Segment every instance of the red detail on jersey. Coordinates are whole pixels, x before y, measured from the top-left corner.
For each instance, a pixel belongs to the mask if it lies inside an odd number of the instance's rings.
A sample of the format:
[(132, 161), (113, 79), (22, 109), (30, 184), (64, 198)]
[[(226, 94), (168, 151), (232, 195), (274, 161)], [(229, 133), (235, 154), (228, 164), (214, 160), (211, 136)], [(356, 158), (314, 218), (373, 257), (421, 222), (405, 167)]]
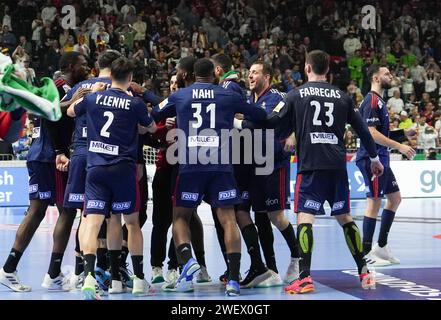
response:
[(441, 234), (439, 235), (432, 236), (435, 238), (440, 239), (441, 239)]
[(65, 80), (60, 78), (60, 79), (55, 80), (55, 82), (54, 82), (57, 88), (61, 87), (66, 84), (66, 81)]
[[(3, 139), (8, 136), (11, 137), (11, 135), (10, 129), (14, 121), (11, 117), (9, 112), (0, 112), (0, 139)], [(21, 131), (25, 124), (27, 115), (28, 114), (24, 113), (23, 114), (20, 119), (21, 125), (18, 129), (19, 129), (19, 131), (12, 135), (18, 138), (21, 136)], [(9, 141), (10, 143), (15, 142), (13, 141)]]
[(378, 97), (373, 93), (371, 93), (371, 108), (374, 109), (378, 108)]

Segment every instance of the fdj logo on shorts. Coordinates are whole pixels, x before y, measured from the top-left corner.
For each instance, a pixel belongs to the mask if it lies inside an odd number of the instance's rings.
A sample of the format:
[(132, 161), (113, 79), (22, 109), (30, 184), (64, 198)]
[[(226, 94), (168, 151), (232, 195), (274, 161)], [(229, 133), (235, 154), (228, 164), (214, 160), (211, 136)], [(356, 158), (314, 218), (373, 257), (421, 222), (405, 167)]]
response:
[(88, 200), (86, 208), (89, 209), (104, 209), (105, 205), (105, 203), (104, 201), (96, 200)]
[(121, 202), (113, 203), (112, 206), (112, 210), (118, 211), (125, 210), (129, 209), (131, 205), (131, 201), (127, 201), (129, 202)]
[(69, 202), (84, 202), (84, 194), (79, 194), (69, 193)]
[(218, 196), (218, 200), (225, 200), (232, 199), (236, 198), (236, 190), (234, 189), (230, 189), (232, 190), (223, 191), (219, 192)]
[(182, 192), (181, 196), (181, 200), (190, 201), (197, 201), (199, 196), (199, 194), (198, 193)]
[(48, 191), (44, 192), (39, 192), (39, 199), (43, 200), (44, 199), (50, 199), (51, 197), (51, 191)]
[(29, 193), (34, 193), (38, 191), (38, 184), (32, 184), (34, 185), (30, 185), (29, 188)]
[(332, 208), (332, 211), (335, 211), (343, 209), (344, 205), (345, 205), (345, 201), (341, 201), (334, 203), (334, 204)]
[(304, 207), (307, 208), (312, 209), (318, 211), (320, 208), (321, 207), (321, 203), (311, 200), (307, 200), (305, 203)]

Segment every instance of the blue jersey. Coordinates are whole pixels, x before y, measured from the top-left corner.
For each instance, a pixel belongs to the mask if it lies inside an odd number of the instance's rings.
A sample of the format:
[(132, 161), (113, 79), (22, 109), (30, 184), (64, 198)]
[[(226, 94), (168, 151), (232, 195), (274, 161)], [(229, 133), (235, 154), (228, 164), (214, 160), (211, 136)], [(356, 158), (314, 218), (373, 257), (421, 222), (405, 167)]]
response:
[[(276, 169), (281, 167), (289, 163), (291, 154), (284, 151), (284, 146), (285, 140), (292, 132), (289, 126), (289, 119), (285, 119), (274, 129), (274, 168)], [(276, 107), (283, 103), (283, 100), (286, 94), (274, 89), (269, 88), (265, 91), (255, 100), (255, 95), (253, 94), (249, 97), (249, 101), (255, 104), (266, 111), (267, 115), (270, 115)]]
[(48, 129), (47, 120), (39, 118), (36, 118), (32, 134), (32, 143), (29, 149), (27, 157), (27, 161), (53, 162), (55, 162), (55, 153)]
[[(262, 122), (266, 117), (266, 112), (250, 104), (240, 95), (213, 84), (197, 82), (190, 86), (179, 90), (166, 99), (153, 109), (152, 115), (156, 122), (169, 117), (177, 116), (177, 126), (186, 137), (178, 136), (179, 152), (185, 151), (185, 161), (179, 161), (179, 173), (204, 171), (221, 172), (232, 172), (232, 165), (230, 160), (225, 161), (221, 154), (229, 145), (229, 153), (231, 149), (231, 139), (221, 136), (221, 130), (225, 129), (229, 130), (233, 129), (233, 122), (235, 113), (242, 113), (251, 117), (255, 121)], [(214, 160), (203, 164), (193, 157), (199, 154), (202, 147)]]
[[(360, 106), (360, 113), (363, 119), (367, 124), (368, 127), (375, 127), (377, 131), (389, 138), (389, 118), (388, 109), (386, 104), (382, 98), (375, 92), (371, 91), (365, 97), (362, 102)], [(376, 144), (377, 152), (383, 165), (387, 167), (390, 165), (389, 152), (387, 147), (382, 145)], [(356, 161), (370, 157), (363, 143), (361, 143), (357, 154)]]
[(140, 98), (130, 96), (125, 92), (119, 89), (111, 88), (105, 91), (93, 93), (84, 97), (84, 99), (75, 106), (75, 115), (80, 116), (87, 113), (87, 139), (88, 147), (87, 164), (88, 168), (96, 166), (103, 166), (115, 164), (124, 161), (137, 161), (138, 137), (138, 124), (147, 127), (153, 122), (148, 113), (146, 106)]
[(219, 83), (224, 89), (230, 90), (237, 93), (243, 97), (245, 98), (246, 96), (246, 94), (243, 88), (235, 81), (230, 80), (226, 80)]
[[(87, 154), (87, 125), (86, 114), (84, 114), (75, 118), (75, 127), (73, 137), (73, 146), (75, 155), (83, 154)], [(111, 84), (111, 79), (108, 77), (96, 77), (88, 79), (76, 84), (72, 89), (68, 91), (61, 101), (66, 101), (70, 100), (77, 90), (81, 88), (86, 88), (91, 89), (93, 85), (98, 82), (102, 82), (107, 83), (109, 88)]]

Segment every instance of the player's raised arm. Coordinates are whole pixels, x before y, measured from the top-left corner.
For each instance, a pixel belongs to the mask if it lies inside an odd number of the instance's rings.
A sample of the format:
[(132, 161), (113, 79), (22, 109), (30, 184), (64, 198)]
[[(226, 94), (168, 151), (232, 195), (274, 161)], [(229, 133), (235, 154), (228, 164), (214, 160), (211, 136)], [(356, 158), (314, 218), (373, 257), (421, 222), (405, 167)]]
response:
[(168, 118), (170, 118), (176, 116), (176, 108), (175, 99), (174, 95), (173, 95), (168, 98), (167, 98), (153, 108), (152, 113), (151, 111), (151, 116), (156, 123), (157, 123), (161, 120)]
[(67, 115), (70, 117), (74, 117), (79, 116), (85, 113), (86, 111), (84, 97), (75, 101), (75, 102), (71, 104), (67, 110)]

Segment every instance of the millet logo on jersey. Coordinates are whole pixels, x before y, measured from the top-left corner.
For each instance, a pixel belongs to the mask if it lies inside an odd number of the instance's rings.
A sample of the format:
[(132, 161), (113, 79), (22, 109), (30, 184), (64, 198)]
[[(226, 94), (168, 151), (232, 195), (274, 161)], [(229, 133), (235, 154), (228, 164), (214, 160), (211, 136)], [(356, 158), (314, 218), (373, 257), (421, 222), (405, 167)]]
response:
[(48, 191), (44, 192), (39, 192), (39, 199), (50, 199), (51, 197), (51, 191)]
[(118, 211), (125, 210), (129, 209), (131, 205), (131, 201), (127, 201), (129, 202), (116, 202), (112, 204), (112, 210)]
[(92, 141), (90, 142), (89, 151), (97, 153), (101, 153), (111, 155), (118, 155), (119, 153), (119, 146), (107, 144), (104, 143), (99, 141)]
[(343, 208), (345, 204), (345, 201), (341, 201), (334, 203), (334, 204), (332, 208), (332, 212), (333, 211), (344, 209)]
[(311, 200), (307, 200), (305, 203), (304, 207), (307, 208), (308, 208), (318, 211), (320, 208), (321, 207), (321, 203)]
[(338, 140), (337, 136), (333, 133), (319, 132), (312, 132), (311, 134), (310, 132), (311, 142), (313, 144), (338, 144)]
[(218, 147), (219, 145), (219, 137), (217, 136), (189, 136), (188, 139), (188, 147)]
[(373, 123), (378, 122), (381, 120), (377, 117), (374, 117), (366, 119), (367, 124), (368, 123)]
[(197, 201), (199, 196), (199, 194), (198, 193), (182, 192), (181, 197), (182, 200), (189, 201)]
[(30, 185), (29, 188), (29, 193), (34, 193), (38, 191), (38, 184), (32, 184), (34, 185)]
[(225, 200), (232, 199), (236, 198), (236, 190), (234, 189), (230, 189), (232, 190), (223, 191), (219, 192), (218, 196), (218, 200)]
[(104, 209), (105, 205), (105, 203), (104, 201), (96, 200), (89, 200), (88, 199), (86, 208), (89, 209)]
[(67, 201), (72, 202), (84, 202), (84, 194), (81, 194), (69, 193), (69, 200)]

